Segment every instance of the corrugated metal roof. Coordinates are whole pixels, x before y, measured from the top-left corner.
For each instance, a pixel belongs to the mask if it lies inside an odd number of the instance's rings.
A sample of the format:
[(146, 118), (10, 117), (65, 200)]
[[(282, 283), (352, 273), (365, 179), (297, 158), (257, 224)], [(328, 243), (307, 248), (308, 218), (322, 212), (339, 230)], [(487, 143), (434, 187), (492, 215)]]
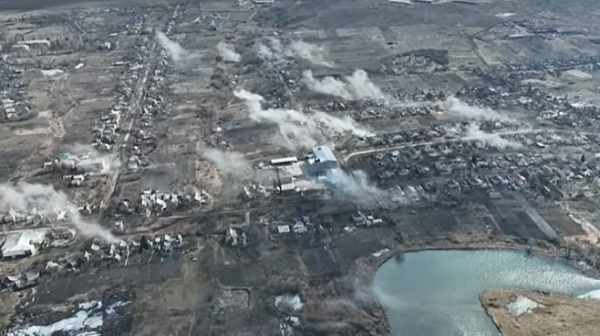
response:
[(25, 255), (29, 253), (34, 255), (35, 251), (35, 247), (30, 243), (40, 243), (43, 239), (45, 232), (41, 231), (40, 232), (34, 231), (24, 231), (24, 232), (13, 234), (8, 236), (1, 249), (2, 253), (2, 257), (16, 257)]
[(293, 163), (298, 161), (297, 157), (286, 157), (284, 158), (279, 158), (271, 160), (271, 163), (272, 165), (283, 164)]
[(336, 158), (329, 147), (325, 146), (318, 146), (320, 147), (313, 148), (312, 152), (316, 159), (317, 159), (321, 162), (326, 162), (330, 161), (333, 162), (337, 162)]
[(13, 235), (8, 236), (2, 247), (2, 257), (8, 257), (21, 256), (31, 252), (30, 244), (26, 237), (23, 233), (11, 234)]
[(295, 185), (292, 181), (292, 183), (288, 183), (284, 184), (281, 185), (281, 191), (291, 191), (295, 190)]

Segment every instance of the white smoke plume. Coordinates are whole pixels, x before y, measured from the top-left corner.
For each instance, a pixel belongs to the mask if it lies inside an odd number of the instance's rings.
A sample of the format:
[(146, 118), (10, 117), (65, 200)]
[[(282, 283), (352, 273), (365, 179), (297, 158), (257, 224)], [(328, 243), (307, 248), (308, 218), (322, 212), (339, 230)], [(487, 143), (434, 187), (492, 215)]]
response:
[(214, 148), (209, 148), (202, 153), (203, 157), (215, 165), (222, 174), (226, 174), (241, 178), (248, 177), (252, 174), (252, 168), (245, 158), (243, 154), (232, 151), (224, 151)]
[(171, 40), (163, 32), (156, 30), (156, 34), (158, 41), (161, 46), (169, 55), (174, 62), (177, 63), (181, 62), (189, 56), (188, 52), (183, 48), (176, 42)]
[(348, 201), (364, 206), (372, 206), (385, 203), (390, 199), (390, 195), (384, 190), (380, 189), (371, 183), (367, 175), (364, 171), (357, 171), (347, 172), (337, 169), (334, 172), (334, 183), (337, 189), (334, 193), (333, 198)]
[(244, 90), (234, 92), (235, 96), (243, 100), (249, 110), (250, 118), (258, 122), (269, 122), (277, 124), (281, 135), (285, 140), (289, 148), (293, 149), (313, 147), (319, 143), (322, 138), (331, 139), (340, 134), (350, 133), (360, 137), (369, 136), (371, 133), (357, 126), (355, 122), (349, 117), (339, 118), (329, 115), (323, 112), (314, 112), (309, 114), (305, 114), (299, 111), (291, 109), (263, 109), (262, 106), (263, 97)]
[(328, 67), (334, 67), (333, 63), (327, 60), (327, 53), (324, 47), (315, 45), (301, 41), (293, 41), (288, 44), (284, 45), (281, 40), (270, 36), (264, 43), (257, 43), (256, 48), (257, 55), (264, 60), (276, 63), (282, 63), (289, 58), (298, 58), (307, 60), (316, 65)]
[(239, 53), (235, 52), (232, 46), (222, 41), (221, 41), (216, 46), (220, 56), (226, 61), (231, 62), (237, 63), (241, 61), (241, 56)]
[(367, 74), (364, 70), (360, 69), (354, 72), (352, 76), (345, 76), (345, 83), (330, 76), (325, 77), (319, 80), (314, 78), (312, 71), (308, 70), (303, 73), (303, 80), (309, 89), (320, 93), (339, 97), (346, 100), (366, 100), (389, 101), (391, 100), (389, 96), (383, 93), (381, 89), (370, 80)]
[(44, 216), (44, 218), (55, 218), (59, 222), (63, 217), (66, 225), (72, 226), (81, 234), (88, 237), (100, 239), (108, 243), (118, 243), (119, 241), (109, 231), (98, 224), (83, 218), (74, 204), (70, 202), (66, 194), (56, 190), (51, 186), (47, 185), (22, 183), (16, 185), (0, 184), (0, 212), (5, 213), (16, 211), (20, 213), (28, 214), (34, 212)]
[(352, 94), (349, 90), (348, 84), (338, 80), (330, 76), (325, 77), (320, 80), (315, 79), (311, 71), (308, 70), (303, 72), (303, 80), (310, 90), (324, 94), (329, 95), (336, 96), (342, 98), (346, 100), (351, 100), (354, 98)]
[(360, 69), (354, 72), (352, 76), (346, 78), (347, 81), (354, 92), (354, 93), (359, 99), (382, 100), (388, 100), (388, 97), (382, 92), (380, 88), (373, 83), (368, 77), (367, 73), (364, 70)]
[(489, 120), (508, 121), (511, 119), (509, 117), (494, 110), (490, 108), (484, 107), (471, 106), (463, 102), (454, 96), (450, 96), (441, 104), (443, 108), (447, 110), (451, 113), (468, 119), (481, 120)]
[(335, 65), (326, 59), (327, 57), (327, 52), (323, 46), (318, 46), (308, 43), (301, 41), (292, 41), (286, 50), (287, 55), (290, 57), (298, 57), (307, 60), (312, 63), (316, 65), (328, 67), (332, 67)]
[(480, 141), (489, 145), (495, 147), (499, 149), (509, 148), (513, 148), (517, 149), (523, 147), (521, 143), (507, 139), (501, 137), (501, 135), (496, 133), (488, 133), (481, 130), (479, 124), (473, 122), (468, 125), (466, 133), (463, 139), (468, 141), (475, 140)]

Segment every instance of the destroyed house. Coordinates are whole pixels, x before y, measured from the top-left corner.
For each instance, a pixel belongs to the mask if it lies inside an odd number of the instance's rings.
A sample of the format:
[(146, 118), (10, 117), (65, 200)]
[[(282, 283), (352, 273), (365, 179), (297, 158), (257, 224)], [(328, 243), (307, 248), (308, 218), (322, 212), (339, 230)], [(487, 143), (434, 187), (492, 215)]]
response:
[(248, 242), (247, 236), (245, 232), (244, 231), (240, 229), (231, 228), (227, 230), (225, 239), (226, 243), (232, 247), (243, 247), (247, 246)]

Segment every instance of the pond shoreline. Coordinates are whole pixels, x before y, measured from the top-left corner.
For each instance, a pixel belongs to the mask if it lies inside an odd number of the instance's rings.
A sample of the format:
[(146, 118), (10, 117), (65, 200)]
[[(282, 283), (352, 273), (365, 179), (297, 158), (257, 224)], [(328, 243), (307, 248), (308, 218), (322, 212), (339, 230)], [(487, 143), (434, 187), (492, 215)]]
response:
[[(510, 238), (497, 239), (493, 237), (485, 236), (470, 236), (439, 237), (441, 238), (420, 241), (414, 241), (397, 246), (395, 250), (390, 250), (378, 257), (371, 257), (366, 259), (363, 265), (370, 274), (370, 285), (373, 286), (375, 274), (383, 264), (391, 259), (402, 255), (406, 253), (410, 253), (426, 251), (443, 251), (462, 250), (466, 251), (487, 250), (526, 251), (535, 256), (553, 258), (562, 258), (566, 260), (569, 265), (589, 277), (597, 279), (600, 278), (600, 271), (577, 261), (581, 256), (575, 253), (571, 252), (566, 248), (556, 246), (543, 241), (533, 244), (524, 244), (516, 241)], [(386, 336), (391, 334), (391, 332), (387, 314), (381, 302), (378, 302), (376, 311), (381, 311), (383, 317), (379, 322), (380, 326), (387, 330)]]

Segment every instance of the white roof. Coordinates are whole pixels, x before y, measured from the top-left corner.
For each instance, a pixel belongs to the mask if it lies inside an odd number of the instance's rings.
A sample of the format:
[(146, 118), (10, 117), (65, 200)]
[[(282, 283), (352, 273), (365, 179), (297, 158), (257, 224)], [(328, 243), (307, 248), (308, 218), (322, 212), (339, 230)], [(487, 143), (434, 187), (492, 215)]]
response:
[(2, 246), (2, 257), (6, 258), (10, 257), (14, 257), (23, 256), (29, 254), (35, 254), (36, 250), (32, 244), (39, 244), (44, 240), (45, 232), (44, 230), (40, 230), (36, 231), (26, 231), (9, 235), (6, 240)]
[(279, 158), (271, 160), (271, 164), (276, 165), (276, 164), (280, 164), (293, 163), (298, 161), (297, 157), (287, 157), (283, 158)]
[(51, 44), (49, 40), (27, 40), (25, 41), (20, 41), (16, 43), (19, 44), (26, 44), (24, 45), (33, 44), (45, 44), (49, 46)]
[(295, 190), (295, 186), (293, 182), (292, 183), (282, 184), (281, 186), (281, 190), (284, 191), (288, 191)]
[(278, 233), (282, 234), (283, 233), (288, 233), (290, 232), (290, 228), (289, 225), (280, 225), (278, 226), (277, 227)]

